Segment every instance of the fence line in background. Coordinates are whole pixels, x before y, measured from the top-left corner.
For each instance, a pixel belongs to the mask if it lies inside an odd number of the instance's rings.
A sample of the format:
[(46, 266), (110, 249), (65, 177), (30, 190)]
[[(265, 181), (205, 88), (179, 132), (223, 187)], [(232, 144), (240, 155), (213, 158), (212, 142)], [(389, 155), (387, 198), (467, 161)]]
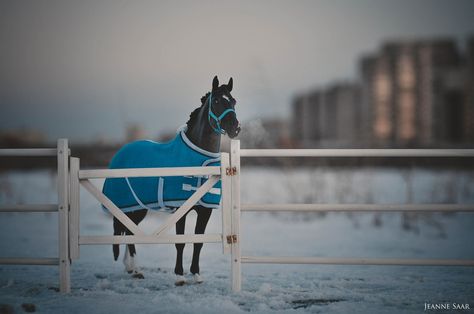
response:
[(267, 204), (241, 204), (241, 211), (251, 212), (252, 211), (256, 212), (267, 211), (290, 212), (325, 212), (329, 211), (338, 212), (417, 212), (470, 212), (474, 211), (474, 204), (393, 204), (276, 204), (271, 203)]
[(36, 258), (6, 257), (0, 258), (0, 264), (17, 265), (54, 265), (59, 266), (59, 272), (60, 292), (70, 292), (70, 265), (67, 228), (68, 217), (69, 213), (69, 200), (68, 196), (69, 182), (69, 156), (70, 152), (67, 139), (59, 139), (56, 148), (6, 149), (0, 149), (0, 157), (52, 157), (56, 156), (57, 160), (58, 184), (58, 204), (5, 204), (0, 206), (0, 212), (22, 212), (20, 213), (31, 212), (35, 213), (42, 212), (59, 212), (58, 226), (59, 241), (59, 258)]
[(244, 149), (240, 150), (240, 157), (474, 157), (474, 149)]
[(281, 257), (273, 256), (269, 257), (257, 256), (242, 256), (242, 262), (245, 263), (284, 264), (317, 264), (340, 265), (387, 265), (398, 266), (402, 265), (417, 266), (474, 266), (474, 260), (441, 259), (415, 259), (375, 258), (336, 258), (314, 257)]
[(7, 265), (53, 265), (58, 266), (59, 264), (59, 259), (57, 258), (6, 258), (6, 257), (0, 259), (0, 264)]
[(57, 156), (57, 148), (19, 148), (17, 149), (0, 149), (0, 156), (5, 157), (34, 157)]
[(58, 205), (56, 204), (19, 204), (3, 205), (4, 204), (0, 205), (0, 212), (43, 212), (41, 213), (48, 212), (57, 212), (58, 210)]
[(241, 291), (241, 263), (278, 264), (318, 264), (341, 265), (405, 265), (420, 266), (424, 265), (439, 266), (474, 266), (474, 260), (444, 259), (435, 259), (359, 258), (304, 257), (298, 256), (241, 256), (240, 235), (240, 213), (253, 211), (258, 212), (266, 211), (285, 212), (325, 212), (330, 211), (343, 212), (391, 212), (395, 211), (408, 212), (474, 212), (474, 204), (241, 204), (240, 196), (240, 159), (248, 157), (313, 157), (317, 158), (326, 157), (457, 157), (474, 157), (474, 149), (240, 149), (240, 141), (231, 140), (231, 165), (235, 170), (235, 176), (233, 180), (232, 193), (233, 209), (234, 213), (232, 223), (233, 233), (237, 235), (237, 243), (233, 243), (232, 256), (232, 285), (233, 291)]

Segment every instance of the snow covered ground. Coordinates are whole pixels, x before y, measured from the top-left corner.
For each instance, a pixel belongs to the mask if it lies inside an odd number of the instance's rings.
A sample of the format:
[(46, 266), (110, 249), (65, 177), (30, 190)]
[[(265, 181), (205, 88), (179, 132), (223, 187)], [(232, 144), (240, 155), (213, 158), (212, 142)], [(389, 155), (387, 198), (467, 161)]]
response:
[[(474, 267), (456, 267), (269, 265), (243, 264), (243, 288), (241, 293), (232, 293), (230, 286), (230, 260), (228, 255), (223, 255), (220, 244), (205, 244), (201, 256), (201, 272), (205, 279), (204, 283), (175, 287), (173, 274), (175, 250), (173, 245), (137, 245), (138, 257), (145, 276), (144, 280), (133, 279), (124, 272), (122, 262), (113, 262), (111, 246), (81, 246), (81, 258), (72, 264), (72, 294), (65, 295), (58, 294), (58, 267), (44, 266), (0, 266), (0, 314), (10, 309), (22, 314), (22, 303), (33, 303), (38, 313), (235, 313), (249, 312), (268, 313), (423, 313), (425, 303), (469, 303), (472, 313), (474, 306)], [(348, 215), (343, 213), (313, 214), (283, 214), (244, 213), (242, 219), (242, 255), (349, 257), (452, 258), (474, 259), (474, 217), (473, 213), (412, 215), (403, 217), (398, 212), (378, 215), (362, 213)], [(397, 203), (404, 202), (474, 203), (474, 173), (451, 170), (444, 171), (381, 169), (294, 169), (290, 171), (258, 168), (244, 168), (242, 182), (243, 202)], [(4, 214), (0, 215), (0, 256), (57, 257), (57, 214)], [(0, 174), (0, 203), (55, 203), (55, 176), (47, 171), (35, 172), (13, 172)], [(83, 189), (81, 195), (81, 233), (89, 235), (112, 235), (111, 218), (102, 211), (97, 202)], [(154, 213), (142, 223), (145, 230), (154, 230), (167, 216)], [(211, 218), (207, 233), (219, 232), (220, 213), (216, 211)], [(192, 246), (186, 245), (184, 262), (185, 270), (189, 270)], [(195, 215), (191, 213), (187, 222), (187, 234), (193, 231)]]

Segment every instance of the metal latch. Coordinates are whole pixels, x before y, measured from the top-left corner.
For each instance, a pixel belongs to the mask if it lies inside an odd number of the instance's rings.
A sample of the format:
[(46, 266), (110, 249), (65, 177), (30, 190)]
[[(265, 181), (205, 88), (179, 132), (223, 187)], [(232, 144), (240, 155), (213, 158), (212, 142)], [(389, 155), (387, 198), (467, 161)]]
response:
[(227, 169), (226, 167), (226, 175), (229, 176), (234, 176), (237, 172), (237, 171), (236, 167), (231, 167), (233, 168), (228, 167)]
[(227, 242), (228, 244), (237, 243), (237, 235), (229, 235), (225, 238), (227, 238)]

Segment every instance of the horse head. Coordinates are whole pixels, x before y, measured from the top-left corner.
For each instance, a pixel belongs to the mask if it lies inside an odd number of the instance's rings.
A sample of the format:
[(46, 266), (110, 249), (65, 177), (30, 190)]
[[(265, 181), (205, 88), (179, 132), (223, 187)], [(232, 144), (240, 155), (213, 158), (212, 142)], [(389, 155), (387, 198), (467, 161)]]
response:
[(220, 86), (217, 76), (215, 76), (212, 83), (212, 91), (208, 93), (205, 105), (207, 106), (208, 114), (208, 121), (212, 129), (218, 134), (225, 134), (227, 133), (230, 138), (235, 138), (239, 133), (241, 129), (240, 126), (235, 109), (236, 100), (232, 97), (231, 93), (233, 86), (233, 80), (231, 77), (228, 83)]

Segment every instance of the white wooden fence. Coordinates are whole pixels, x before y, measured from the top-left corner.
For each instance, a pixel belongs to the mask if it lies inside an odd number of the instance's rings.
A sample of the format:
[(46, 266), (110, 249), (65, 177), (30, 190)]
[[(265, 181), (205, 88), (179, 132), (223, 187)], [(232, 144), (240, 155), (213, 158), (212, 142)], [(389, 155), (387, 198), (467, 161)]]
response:
[[(0, 258), (0, 264), (47, 265), (59, 265), (60, 291), (65, 293), (70, 292), (70, 263), (80, 257), (80, 245), (141, 244), (199, 243), (207, 242), (222, 243), (224, 253), (231, 252), (232, 291), (241, 291), (242, 263), (316, 264), (351, 265), (429, 265), (474, 266), (474, 260), (435, 259), (328, 258), (314, 257), (260, 256), (241, 256), (241, 233), (240, 224), (241, 212), (256, 211), (286, 211), (290, 212), (309, 211), (354, 211), (361, 212), (390, 211), (409, 211), (424, 212), (439, 211), (470, 212), (474, 211), (474, 204), (246, 204), (241, 204), (240, 185), (241, 168), (240, 164), (241, 158), (262, 157), (453, 157), (474, 157), (474, 149), (459, 149), (455, 150), (437, 149), (279, 149), (240, 149), (240, 141), (232, 140), (230, 158), (228, 153), (221, 153), (221, 167), (191, 167), (81, 170), (79, 158), (69, 157), (70, 153), (67, 139), (60, 139), (56, 149), (0, 149), (0, 157), (31, 156), (56, 156), (58, 168), (58, 204), (22, 204), (0, 205), (0, 212), (59, 212), (59, 258)], [(147, 234), (132, 221), (89, 180), (101, 178), (184, 176), (182, 175), (195, 175), (208, 176), (208, 180), (178, 209), (166, 219), (163, 225), (151, 234)], [(190, 235), (170, 235), (166, 232), (206, 193), (210, 190), (220, 178), (222, 185), (222, 232), (214, 234)], [(129, 236), (116, 236), (86, 235), (80, 234), (80, 185), (90, 193), (134, 234)]]
[(232, 208), (233, 212), (232, 231), (237, 239), (232, 248), (232, 291), (241, 291), (241, 263), (288, 264), (321, 264), (344, 265), (435, 265), (458, 266), (474, 266), (474, 260), (442, 259), (406, 259), (356, 258), (333, 258), (290, 256), (242, 256), (240, 242), (240, 212), (261, 211), (310, 212), (344, 211), (359, 212), (400, 211), (429, 212), (433, 211), (470, 212), (474, 211), (474, 204), (257, 204), (241, 203), (240, 194), (240, 177), (241, 173), (240, 164), (241, 158), (262, 157), (313, 157), (317, 158), (328, 157), (474, 157), (474, 149), (240, 149), (240, 141), (232, 140), (231, 145), (231, 166), (235, 168), (235, 174), (232, 178)]
[(32, 212), (36, 213), (41, 212), (58, 212), (58, 229), (59, 257), (50, 257), (28, 258), (22, 257), (0, 258), (0, 264), (33, 265), (54, 265), (59, 266), (60, 287), (60, 291), (66, 293), (70, 291), (70, 263), (69, 252), (68, 229), (69, 203), (68, 189), (69, 181), (68, 177), (69, 171), (68, 167), (69, 163), (68, 161), (70, 152), (67, 139), (58, 139), (57, 148), (45, 149), (46, 148), (37, 149), (0, 149), (0, 157), (43, 157), (48, 156), (57, 158), (58, 200), (57, 204), (4, 204), (0, 205), (0, 212)]

